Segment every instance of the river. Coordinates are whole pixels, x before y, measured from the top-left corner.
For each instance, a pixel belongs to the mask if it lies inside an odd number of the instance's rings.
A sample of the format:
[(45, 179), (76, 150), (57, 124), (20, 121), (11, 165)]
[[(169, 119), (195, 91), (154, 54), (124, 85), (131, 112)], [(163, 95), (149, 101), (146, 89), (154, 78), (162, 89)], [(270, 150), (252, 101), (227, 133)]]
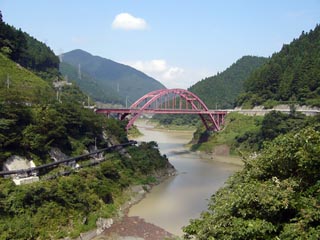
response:
[(210, 160), (202, 158), (200, 154), (188, 151), (185, 146), (192, 138), (192, 132), (156, 130), (152, 126), (140, 121), (136, 125), (143, 134), (143, 136), (136, 138), (137, 141), (157, 141), (161, 154), (166, 154), (170, 161), (176, 169), (178, 174), (170, 178), (153, 188), (142, 201), (130, 208), (129, 216), (138, 216), (153, 224), (157, 225), (174, 234), (180, 236), (182, 235), (182, 227), (187, 225), (190, 219), (199, 217), (201, 212), (207, 209), (208, 200), (213, 193), (224, 184), (227, 178), (242, 167), (236, 165)]

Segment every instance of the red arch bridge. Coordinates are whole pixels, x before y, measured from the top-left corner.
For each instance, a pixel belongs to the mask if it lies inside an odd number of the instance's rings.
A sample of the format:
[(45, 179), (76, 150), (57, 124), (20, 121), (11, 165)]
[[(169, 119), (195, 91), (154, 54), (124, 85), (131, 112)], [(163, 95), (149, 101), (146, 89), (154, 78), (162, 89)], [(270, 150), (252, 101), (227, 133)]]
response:
[(130, 108), (118, 109), (112, 108), (108, 109), (104, 108), (95, 109), (95, 113), (104, 114), (108, 116), (115, 113), (121, 121), (128, 117), (129, 121), (126, 127), (127, 131), (131, 127), (137, 118), (144, 114), (195, 114), (199, 115), (207, 130), (214, 131), (219, 131), (226, 115), (228, 111), (218, 110), (209, 110), (202, 100), (192, 92), (182, 89), (163, 89), (159, 90), (153, 91), (145, 95), (132, 104)]

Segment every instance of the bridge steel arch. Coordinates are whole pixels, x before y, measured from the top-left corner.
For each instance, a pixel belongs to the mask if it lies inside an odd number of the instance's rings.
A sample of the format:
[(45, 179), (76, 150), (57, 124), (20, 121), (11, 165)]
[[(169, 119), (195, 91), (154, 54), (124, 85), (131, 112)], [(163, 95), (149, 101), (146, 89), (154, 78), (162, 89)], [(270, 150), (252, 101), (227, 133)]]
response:
[(209, 110), (205, 104), (198, 96), (191, 92), (183, 89), (161, 89), (148, 93), (139, 99), (130, 106), (130, 111), (123, 113), (120, 117), (120, 119), (123, 119), (130, 114), (131, 118), (127, 125), (127, 130), (132, 126), (136, 119), (140, 117), (143, 113), (178, 114), (198, 114), (200, 117), (207, 130), (214, 131), (219, 131), (224, 121), (224, 118), (227, 113), (226, 111), (213, 111)]

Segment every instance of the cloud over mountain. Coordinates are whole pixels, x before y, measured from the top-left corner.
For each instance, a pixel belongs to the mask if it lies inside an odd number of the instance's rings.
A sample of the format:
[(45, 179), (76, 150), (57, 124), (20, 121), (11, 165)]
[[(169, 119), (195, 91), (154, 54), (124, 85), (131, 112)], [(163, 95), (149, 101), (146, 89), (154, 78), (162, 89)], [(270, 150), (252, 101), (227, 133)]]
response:
[(112, 28), (114, 29), (131, 30), (145, 30), (147, 27), (147, 23), (143, 18), (139, 18), (132, 15), (128, 13), (119, 13), (115, 18), (112, 24)]
[(127, 62), (126, 64), (135, 68), (143, 72), (144, 72), (153, 77), (160, 80), (161, 82), (167, 86), (172, 86), (172, 81), (179, 81), (179, 80), (184, 72), (184, 69), (179, 67), (173, 66), (168, 65), (166, 60), (162, 59), (153, 59), (155, 60), (145, 61), (141, 61), (141, 60), (133, 62)]

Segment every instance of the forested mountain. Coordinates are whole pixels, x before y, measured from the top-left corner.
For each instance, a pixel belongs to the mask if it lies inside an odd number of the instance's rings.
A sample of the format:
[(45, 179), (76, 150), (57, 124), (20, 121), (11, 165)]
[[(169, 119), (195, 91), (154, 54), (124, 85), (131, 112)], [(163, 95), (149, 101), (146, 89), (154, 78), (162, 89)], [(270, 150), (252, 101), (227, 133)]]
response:
[[(80, 64), (81, 73), (85, 74), (95, 80), (99, 87), (104, 91), (108, 93), (112, 90), (113, 96), (120, 95), (124, 103), (128, 99), (132, 103), (145, 94), (151, 91), (165, 88), (160, 82), (133, 68), (126, 65), (120, 64), (108, 59), (103, 58), (98, 56), (94, 56), (87, 52), (77, 49), (62, 55), (62, 61), (71, 65), (78, 69)], [(80, 86), (84, 89), (84, 85), (79, 82)], [(61, 67), (62, 74), (67, 74), (65, 73)], [(89, 90), (85, 90), (83, 91), (89, 92)]]
[(117, 103), (124, 104), (124, 102), (115, 90), (111, 88), (102, 88), (96, 80), (96, 79), (91, 76), (92, 75), (86, 74), (83, 70), (80, 78), (78, 68), (75, 67), (65, 62), (61, 62), (60, 65), (60, 70), (64, 75), (64, 77), (75, 82), (80, 88), (81, 90), (87, 94), (95, 101), (106, 103), (112, 103), (116, 104)]
[(280, 52), (273, 54), (269, 61), (247, 79), (245, 83), (245, 93), (240, 96), (237, 101), (237, 105), (251, 107), (257, 105), (270, 105), (278, 103), (296, 103), (310, 105), (320, 106), (320, 25), (317, 25), (314, 30), (307, 33), (303, 32), (298, 39), (294, 39), (290, 44), (283, 46)]
[(234, 108), (234, 101), (239, 93), (243, 91), (243, 83), (247, 77), (248, 78), (251, 73), (265, 63), (267, 59), (262, 57), (248, 56), (244, 56), (233, 64), (228, 68), (224, 71), (214, 76), (206, 78), (198, 82), (189, 88), (189, 90), (199, 96), (205, 103), (210, 109), (219, 108)]

